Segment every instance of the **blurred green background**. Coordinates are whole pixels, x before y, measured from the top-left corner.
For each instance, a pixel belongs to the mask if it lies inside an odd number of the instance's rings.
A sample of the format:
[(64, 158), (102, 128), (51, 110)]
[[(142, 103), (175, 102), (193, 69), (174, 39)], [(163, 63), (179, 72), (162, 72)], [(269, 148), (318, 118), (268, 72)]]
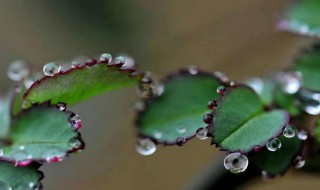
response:
[[(40, 70), (45, 63), (50, 61), (69, 60), (77, 56), (89, 56), (93, 57), (105, 52), (131, 55), (142, 70), (150, 70), (157, 76), (162, 77), (169, 73), (192, 64), (209, 71), (222, 71), (235, 80), (242, 80), (247, 77), (266, 75), (273, 71), (288, 66), (302, 45), (307, 44), (311, 40), (285, 33), (274, 31), (274, 23), (281, 17), (281, 13), (289, 4), (289, 0), (279, 0), (263, 1), (251, 0), (233, 1), (211, 0), (97, 0), (93, 1), (77, 0), (35, 0), (31, 1), (17, 0), (0, 0), (0, 92), (3, 93), (10, 87), (11, 83), (5, 74), (8, 66), (14, 59), (24, 59), (31, 62), (34, 70)], [(137, 99), (134, 88), (103, 95), (70, 109), (82, 116), (84, 126), (80, 131), (86, 143), (86, 150), (79, 154), (73, 154), (62, 162), (43, 166), (42, 169), (46, 176), (43, 182), (45, 189), (105, 189), (120, 190), (124, 189), (141, 190), (147, 189), (158, 190), (182, 189), (206, 167), (213, 165), (221, 153), (209, 145), (209, 141), (200, 142), (196, 138), (182, 147), (159, 147), (157, 152), (149, 157), (142, 157), (135, 152), (135, 132), (133, 123), (134, 117), (133, 103)], [(247, 185), (244, 189), (314, 189), (319, 185), (319, 176), (300, 173), (292, 171), (287, 175), (270, 182), (257, 180)]]

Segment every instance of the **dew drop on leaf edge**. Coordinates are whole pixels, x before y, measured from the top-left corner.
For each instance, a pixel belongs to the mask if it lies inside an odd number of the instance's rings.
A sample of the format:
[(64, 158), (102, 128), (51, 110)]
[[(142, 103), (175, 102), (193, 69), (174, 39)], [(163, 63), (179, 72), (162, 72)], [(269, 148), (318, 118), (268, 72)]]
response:
[(266, 146), (268, 150), (273, 152), (281, 148), (281, 141), (277, 138), (273, 138), (275, 139), (272, 139), (268, 142)]
[(207, 135), (208, 131), (207, 128), (202, 127), (202, 128), (197, 129), (196, 134), (197, 138), (201, 140), (204, 140), (208, 138)]
[(58, 64), (53, 62), (48, 62), (50, 63), (45, 64), (43, 68), (43, 71), (46, 76), (52, 76), (60, 72), (61, 68), (61, 65)]
[(152, 154), (157, 150), (156, 145), (151, 139), (147, 138), (139, 138), (138, 140), (137, 138), (136, 147), (137, 154), (138, 152), (139, 154), (144, 156), (148, 156)]
[(283, 133), (283, 135), (287, 138), (293, 138), (297, 133), (297, 131), (295, 127), (289, 124), (284, 128)]
[(233, 153), (232, 153), (226, 156), (224, 160), (224, 167), (229, 171), (232, 173), (236, 174), (244, 172), (247, 168), (249, 163), (248, 158), (246, 156), (241, 154), (237, 152)]

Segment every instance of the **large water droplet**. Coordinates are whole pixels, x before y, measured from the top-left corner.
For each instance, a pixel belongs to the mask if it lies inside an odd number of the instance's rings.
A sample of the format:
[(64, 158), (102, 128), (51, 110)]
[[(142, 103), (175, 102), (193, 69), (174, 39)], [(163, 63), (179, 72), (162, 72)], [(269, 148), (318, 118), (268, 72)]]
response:
[(11, 186), (7, 183), (3, 181), (0, 181), (0, 190), (12, 190)]
[(140, 138), (137, 140), (136, 147), (136, 151), (140, 154), (146, 156), (153, 154), (156, 150), (156, 146), (154, 142), (151, 140), (147, 138)]
[(76, 114), (72, 113), (71, 113), (68, 119), (69, 124), (70, 126), (73, 130), (77, 130), (81, 128), (82, 126), (81, 118)]
[(203, 118), (203, 121), (208, 124), (211, 124), (213, 121), (213, 115), (211, 114), (205, 114)]
[(197, 138), (201, 140), (204, 140), (208, 138), (207, 135), (208, 131), (207, 128), (199, 128), (198, 130), (197, 128), (196, 134)]
[(302, 168), (305, 164), (306, 161), (305, 160), (301, 155), (299, 155), (295, 158), (294, 163), (294, 167), (298, 169)]
[(43, 71), (46, 76), (52, 76), (60, 72), (61, 68), (61, 65), (58, 64), (53, 62), (51, 62), (47, 63), (45, 66), (44, 64)]
[(297, 99), (297, 103), (300, 108), (306, 112), (312, 115), (316, 115), (320, 114), (320, 93), (315, 92), (305, 89), (300, 89), (298, 92)]
[(235, 174), (243, 172), (247, 169), (248, 165), (249, 162), (247, 157), (239, 153), (232, 153), (228, 155), (227, 155), (225, 159), (224, 160), (224, 167), (229, 171), (232, 173), (236, 173)]
[(126, 64), (127, 59), (126, 58), (122, 56), (119, 56), (115, 58), (114, 63), (115, 64)]
[(208, 107), (210, 110), (214, 110), (217, 106), (217, 102), (214, 100), (212, 100), (208, 102)]
[(100, 56), (100, 61), (104, 62), (108, 62), (108, 63), (112, 61), (112, 55), (108, 53), (105, 53)]
[(191, 75), (195, 75), (198, 74), (199, 70), (199, 68), (198, 67), (194, 65), (190, 65), (188, 68), (188, 70)]
[(60, 102), (56, 104), (56, 108), (61, 111), (65, 111), (66, 109), (66, 104), (62, 102)]
[(218, 94), (223, 95), (225, 93), (226, 89), (224, 86), (219, 86), (217, 89), (217, 93), (220, 93)]
[(267, 149), (270, 151), (275, 151), (281, 148), (281, 141), (277, 138), (273, 138), (275, 139), (270, 140), (267, 145)]
[(288, 124), (284, 129), (283, 131), (283, 135), (288, 138), (290, 138), (294, 137), (297, 133), (297, 131), (295, 127), (291, 125)]
[(183, 146), (187, 141), (185, 137), (178, 137), (176, 140), (176, 144), (179, 146)]
[(16, 81), (20, 81), (27, 77), (29, 73), (30, 69), (28, 63), (24, 61), (18, 60), (13, 62), (12, 62), (9, 67), (7, 71), (7, 74), (10, 79)]
[(300, 130), (297, 135), (297, 137), (301, 140), (307, 140), (308, 136), (307, 132), (304, 130)]

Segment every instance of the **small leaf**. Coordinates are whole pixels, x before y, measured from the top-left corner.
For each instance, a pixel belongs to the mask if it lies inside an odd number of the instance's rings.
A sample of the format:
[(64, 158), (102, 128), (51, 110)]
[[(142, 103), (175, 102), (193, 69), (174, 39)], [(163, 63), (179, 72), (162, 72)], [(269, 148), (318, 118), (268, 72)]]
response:
[(278, 28), (281, 30), (288, 31), (296, 33), (303, 35), (308, 36), (320, 37), (320, 20), (319, 22), (320, 14), (320, 1), (316, 0), (300, 0), (300, 1), (295, 4), (295, 5), (291, 7), (291, 9), (286, 12), (284, 20), (280, 21), (278, 24)]
[[(71, 119), (73, 119), (74, 114), (73, 113), (61, 111), (54, 107), (49, 106), (45, 104), (40, 105), (35, 105), (29, 109), (24, 111), (20, 114), (17, 117), (12, 125), (10, 137), (11, 141), (9, 145), (2, 147), (3, 153), (1, 159), (15, 164), (19, 166), (24, 166), (29, 164), (33, 161), (48, 162), (58, 161), (65, 157), (68, 153), (76, 150), (83, 149), (84, 146), (78, 133), (73, 130), (76, 129), (81, 125), (80, 121), (71, 124)], [(73, 128), (76, 124), (77, 128)]]
[(6, 163), (2, 162), (1, 164), (0, 162), (0, 189), (5, 190), (14, 189), (35, 189), (43, 187), (39, 180), (42, 180), (43, 176), (42, 172), (38, 171), (39, 166), (34, 164), (26, 167), (16, 167), (8, 163)]
[(238, 87), (229, 87), (226, 91), (224, 95), (217, 100), (217, 107), (213, 112), (213, 122), (209, 128), (209, 133), (213, 136), (212, 143), (218, 145), (223, 150), (231, 152), (250, 152), (254, 147), (258, 146), (262, 147), (266, 145), (269, 140), (280, 135), (285, 125), (287, 125), (289, 117), (287, 112), (282, 110), (274, 110), (267, 112), (263, 110), (262, 104), (257, 94), (250, 88), (240, 84)]
[(184, 137), (187, 140), (194, 137), (198, 128), (206, 127), (206, 125), (202, 119), (204, 114), (209, 112), (207, 102), (218, 97), (216, 88), (222, 84), (214, 75), (201, 72), (195, 75), (190, 74), (186, 71), (182, 71), (178, 74), (169, 76), (167, 80), (165, 80), (165, 88), (164, 92), (160, 97), (147, 101), (147, 109), (139, 114), (137, 120), (138, 129), (141, 136), (147, 136), (162, 144), (176, 144), (176, 140), (180, 137)]
[(267, 148), (263, 148), (261, 151), (254, 153), (254, 154), (252, 158), (253, 161), (261, 170), (266, 172), (269, 176), (273, 177), (279, 174), (284, 174), (293, 163), (294, 159), (300, 154), (302, 145), (302, 141), (297, 138), (297, 136), (296, 136), (292, 138), (287, 138), (282, 135), (279, 139), (281, 142), (281, 148), (273, 152), (269, 151)]
[(301, 73), (302, 85), (306, 89), (320, 92), (320, 82), (319, 84), (320, 78), (320, 46), (318, 45), (314, 45), (311, 49), (307, 50), (306, 50), (300, 55), (296, 61), (295, 67), (294, 69), (299, 72)]
[(66, 71), (62, 71), (52, 76), (46, 76), (33, 84), (28, 90), (24, 96), (25, 99), (33, 103), (41, 103), (49, 100), (53, 103), (63, 102), (69, 105), (73, 105), (81, 101), (102, 93), (118, 89), (137, 84), (142, 75), (133, 73), (135, 71), (131, 69), (120, 69), (123, 64), (114, 64), (110, 65), (105, 62), (97, 62), (93, 60), (89, 63), (79, 65)]

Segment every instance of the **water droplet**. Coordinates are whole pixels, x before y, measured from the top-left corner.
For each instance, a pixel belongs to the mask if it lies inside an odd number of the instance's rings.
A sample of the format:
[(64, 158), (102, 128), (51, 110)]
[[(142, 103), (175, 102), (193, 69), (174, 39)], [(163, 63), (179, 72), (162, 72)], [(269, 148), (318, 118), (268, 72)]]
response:
[(187, 141), (185, 137), (178, 137), (176, 140), (176, 144), (179, 146), (183, 146), (186, 142)]
[(74, 138), (70, 140), (69, 145), (70, 146), (72, 151), (76, 150), (81, 149), (81, 148), (83, 145), (83, 144), (79, 139), (75, 138)]
[(7, 183), (3, 181), (0, 181), (0, 189), (3, 190), (12, 190), (11, 186)]
[(3, 149), (0, 148), (0, 156), (3, 156)]
[(208, 107), (210, 110), (214, 110), (217, 106), (217, 102), (214, 100), (212, 100), (208, 102)]
[(297, 131), (295, 127), (291, 125), (287, 125), (284, 129), (283, 131), (283, 135), (288, 138), (291, 138), (295, 136), (297, 132)]
[(304, 130), (300, 130), (297, 135), (300, 140), (307, 140), (308, 136), (307, 132)]
[(100, 61), (104, 62), (108, 62), (108, 63), (112, 61), (112, 55), (108, 53), (105, 53), (100, 56)]
[(71, 63), (71, 67), (73, 68), (78, 67), (82, 64), (81, 63), (79, 60), (73, 60)]
[(133, 69), (135, 65), (135, 61), (132, 57), (128, 56), (125, 56), (126, 60), (125, 64), (123, 65), (122, 65), (121, 69)]
[(126, 58), (122, 56), (119, 56), (115, 58), (114, 63), (115, 64), (125, 64), (127, 60)]
[(155, 143), (151, 140), (147, 138), (139, 138), (137, 141), (136, 146), (136, 150), (140, 155), (147, 156), (152, 154), (156, 151), (156, 147)]
[(301, 85), (301, 74), (300, 74), (297, 72), (290, 72), (284, 73), (282, 72), (276, 75), (276, 79), (280, 84), (285, 92), (289, 94), (295, 94), (300, 89)]
[(219, 86), (217, 89), (217, 93), (220, 93), (218, 94), (223, 95), (225, 93), (226, 89), (224, 86)]
[(190, 65), (188, 68), (189, 73), (192, 75), (194, 75), (198, 74), (199, 70), (197, 66), (194, 65)]
[(224, 160), (224, 167), (229, 171), (232, 173), (236, 173), (235, 174), (244, 172), (247, 169), (248, 165), (249, 162), (247, 157), (241, 154), (236, 152), (237, 153), (232, 153), (226, 156), (226, 158)]
[(253, 89), (256, 93), (261, 94), (263, 90), (264, 86), (264, 83), (262, 79), (258, 78), (251, 78), (253, 79), (246, 80), (245, 83)]
[(65, 111), (66, 109), (66, 104), (62, 102), (60, 102), (56, 104), (56, 108), (61, 111)]
[(62, 161), (65, 156), (66, 156), (66, 152), (62, 149), (57, 147), (53, 147), (46, 149), (47, 150), (43, 153), (43, 157), (45, 158), (45, 161), (49, 163), (54, 162), (58, 162)]
[(294, 166), (297, 170), (298, 169), (302, 168), (305, 164), (306, 161), (305, 160), (301, 155), (299, 155), (295, 158), (294, 162)]
[(140, 111), (141, 112), (145, 110), (146, 106), (144, 101), (137, 101), (134, 106), (134, 108), (136, 111)]
[(255, 146), (253, 150), (255, 151), (253, 152), (259, 152), (262, 148), (259, 146)]
[(305, 89), (300, 89), (298, 92), (297, 99), (297, 103), (300, 108), (309, 114), (313, 115), (317, 115), (320, 114), (320, 93), (315, 92)]
[(76, 114), (75, 113), (71, 113), (68, 119), (69, 124), (72, 129), (76, 131), (77, 130), (81, 128), (82, 126), (81, 118)]
[(32, 161), (31, 159), (28, 160), (16, 161), (14, 165), (17, 167), (24, 167), (29, 165), (33, 162)]
[(46, 76), (52, 76), (60, 72), (61, 68), (62, 67), (58, 64), (53, 62), (51, 62), (47, 63), (45, 66), (44, 64), (43, 71)]
[(270, 140), (267, 145), (267, 149), (270, 151), (275, 151), (281, 148), (281, 141), (277, 138), (273, 138), (275, 139)]
[(210, 124), (213, 122), (213, 115), (211, 114), (205, 114), (203, 120), (205, 123)]
[(198, 130), (197, 128), (196, 134), (197, 138), (201, 140), (204, 140), (208, 138), (207, 135), (208, 131), (207, 128), (199, 128)]
[(181, 125), (176, 129), (178, 133), (182, 134), (187, 132), (187, 128), (185, 126)]
[(155, 131), (154, 133), (154, 137), (159, 140), (160, 139), (163, 137), (163, 133), (159, 131)]
[(26, 88), (26, 89), (30, 88), (35, 81), (36, 80), (30, 79), (32, 78), (28, 78), (24, 80), (24, 84)]
[(85, 63), (87, 67), (88, 65), (90, 67), (96, 64), (97, 62), (97, 60), (95, 59), (88, 59), (88, 61), (87, 59)]
[(238, 85), (239, 84), (235, 81), (230, 81), (229, 85), (232, 87), (237, 87)]
[(39, 185), (34, 183), (35, 182), (24, 182), (26, 183), (19, 184), (19, 186), (15, 189), (18, 190), (39, 190)]
[(158, 96), (161, 96), (163, 93), (165, 89), (165, 85), (162, 83), (157, 83), (156, 87), (155, 85), (156, 89), (155, 91), (156, 91)]
[(223, 72), (218, 71), (214, 73), (214, 77), (215, 76), (220, 80), (225, 83), (226, 83), (230, 80), (229, 79)]
[(13, 62), (12, 62), (9, 67), (7, 71), (7, 74), (10, 79), (16, 81), (20, 81), (27, 77), (29, 73), (30, 69), (28, 63), (24, 61), (18, 60)]

